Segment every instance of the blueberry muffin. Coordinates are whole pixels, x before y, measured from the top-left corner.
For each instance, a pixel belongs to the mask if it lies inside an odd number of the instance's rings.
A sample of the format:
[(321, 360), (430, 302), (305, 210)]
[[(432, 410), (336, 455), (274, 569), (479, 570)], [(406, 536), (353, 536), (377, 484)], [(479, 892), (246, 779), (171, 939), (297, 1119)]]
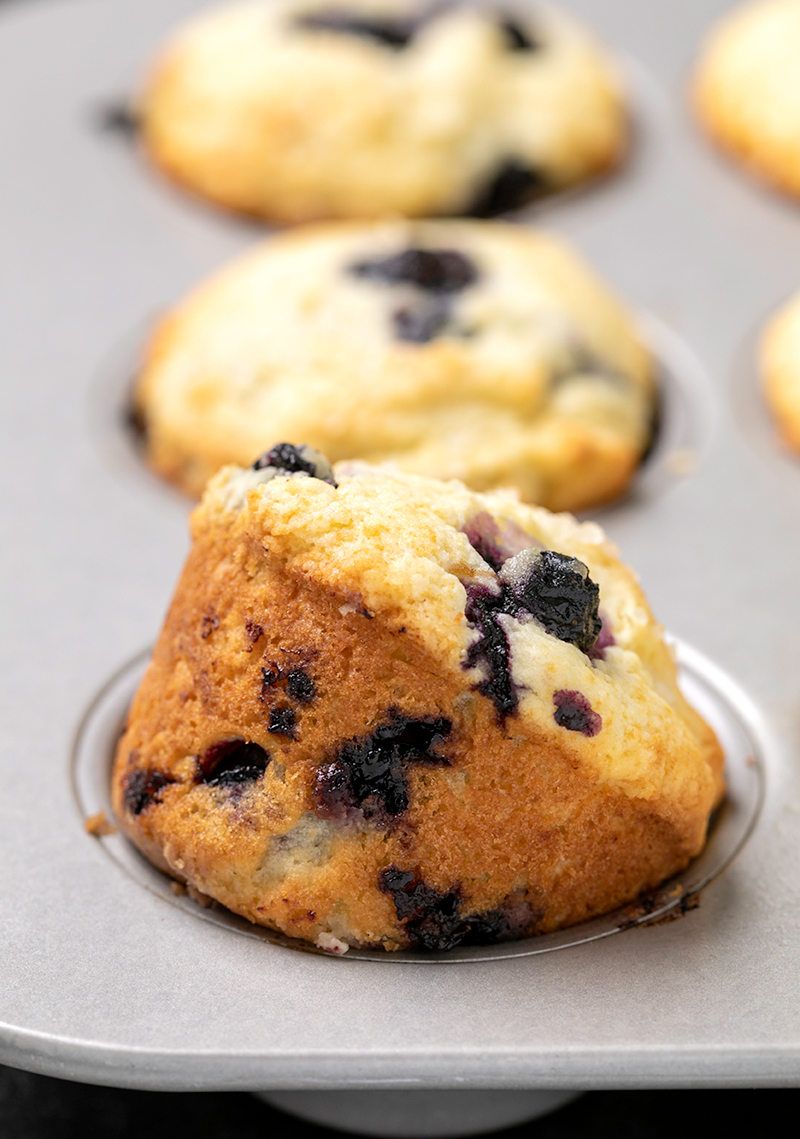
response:
[(769, 322), (762, 337), (760, 352), (761, 373), (765, 397), (777, 424), (781, 436), (786, 444), (795, 451), (800, 451), (800, 293), (793, 296)]
[(153, 657), (121, 736), (113, 773), (113, 804), (123, 830), (161, 869), (248, 919), (339, 952), (350, 946), (446, 949), (462, 942), (492, 942), (558, 929), (630, 901), (682, 868), (703, 847), (709, 814), (722, 795), (722, 757), (713, 733), (679, 693), (674, 663), (640, 589), (596, 525), (522, 504), (510, 494), (470, 492), (466, 487), (358, 463), (331, 466), (312, 448), (280, 444), (246, 470), (229, 466), (214, 477), (193, 517), (193, 545)]
[(478, 490), (513, 484), (525, 499), (556, 509), (576, 510), (620, 495), (626, 488), (650, 439), (653, 413), (652, 362), (632, 319), (576, 256), (551, 236), (496, 221), (401, 221), (323, 224), (291, 230), (261, 246), (206, 283), (162, 323), (152, 340), (135, 397), (137, 419), (145, 425), (147, 455), (154, 468), (192, 494), (199, 494), (210, 476), (227, 462), (245, 465), (282, 438), (302, 438), (335, 461), (355, 457), (373, 461), (395, 460), (402, 469), (443, 478), (458, 477)]
[(694, 87), (695, 102), (699, 116), (712, 137), (741, 163), (774, 185), (796, 196), (800, 192), (800, 0), (752, 0), (727, 14), (713, 28), (702, 53)]
[(619, 82), (606, 55), (577, 23), (547, 7), (531, 10), (527, 4), (398, 0), (245, 0), (209, 10), (179, 29), (154, 66), (139, 103), (143, 143), (152, 160), (178, 182), (221, 205), (283, 223), (327, 218), (469, 214), (485, 216), (513, 208), (531, 197), (580, 182), (616, 164), (626, 144), (626, 122)]

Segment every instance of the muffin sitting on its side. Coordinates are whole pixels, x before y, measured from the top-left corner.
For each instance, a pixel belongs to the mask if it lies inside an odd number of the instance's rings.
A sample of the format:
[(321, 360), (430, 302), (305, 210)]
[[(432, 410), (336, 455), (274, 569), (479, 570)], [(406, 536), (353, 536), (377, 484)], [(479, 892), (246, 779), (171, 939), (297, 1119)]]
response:
[(487, 216), (518, 206), (530, 197), (583, 181), (616, 163), (626, 143), (626, 121), (617, 77), (605, 55), (577, 23), (547, 7), (531, 11), (526, 3), (418, 3), (394, 0), (249, 0), (209, 10), (179, 30), (156, 64), (139, 102), (144, 146), (156, 164), (181, 183), (218, 204), (289, 224), (326, 218), (468, 214)]
[(464, 941), (491, 942), (558, 929), (630, 901), (686, 866), (704, 845), (709, 814), (722, 795), (722, 757), (713, 733), (678, 691), (674, 663), (641, 592), (596, 525), (523, 505), (507, 495), (470, 493), (465, 487), (353, 463), (332, 468), (312, 449), (281, 444), (247, 470), (228, 468), (215, 476), (193, 518), (194, 543), (154, 654), (120, 741), (113, 774), (114, 807), (124, 831), (156, 865), (250, 920), (339, 952), (352, 946), (450, 948)]
[(457, 477), (479, 490), (512, 484), (524, 499), (555, 509), (577, 510), (621, 495), (628, 485), (651, 438), (654, 397), (651, 358), (639, 339), (634, 321), (574, 253), (549, 235), (497, 222), (458, 221), (331, 223), (291, 231), (264, 244), (211, 279), (164, 321), (151, 342), (134, 399), (152, 466), (191, 493), (199, 494), (209, 477), (226, 462), (246, 465), (282, 438), (302, 438), (335, 461), (356, 457), (372, 461), (394, 460), (404, 470), (444, 478)]

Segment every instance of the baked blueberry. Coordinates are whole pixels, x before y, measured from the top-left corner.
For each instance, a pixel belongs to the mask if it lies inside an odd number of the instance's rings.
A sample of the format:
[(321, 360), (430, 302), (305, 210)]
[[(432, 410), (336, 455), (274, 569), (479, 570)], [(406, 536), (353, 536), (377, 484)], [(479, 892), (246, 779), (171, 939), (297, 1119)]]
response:
[(288, 696), (299, 704), (308, 704), (314, 700), (316, 693), (316, 689), (313, 678), (302, 667), (298, 666), (289, 670), (286, 677), (286, 688)]
[(553, 702), (556, 708), (554, 715), (557, 724), (571, 731), (576, 731), (588, 737), (592, 737), (598, 734), (602, 726), (601, 716), (593, 710), (589, 701), (582, 693), (574, 690), (559, 690), (553, 694)]
[(512, 678), (510, 663), (510, 648), (507, 634), (497, 619), (499, 613), (506, 612), (509, 600), (508, 592), (499, 587), (495, 593), (487, 585), (470, 583), (466, 585), (467, 601), (465, 612), (468, 623), (481, 634), (469, 647), (466, 663), (469, 668), (481, 664), (487, 674), (476, 686), (478, 691), (493, 701), (501, 718), (517, 711), (518, 693)]
[(499, 574), (501, 581), (508, 586), (515, 600), (542, 623), (548, 632), (586, 652), (596, 642), (602, 626), (598, 613), (599, 603), (599, 587), (591, 580), (587, 566), (576, 558), (555, 551), (532, 548), (519, 554), (505, 563)]
[(499, 25), (505, 38), (508, 49), (512, 51), (533, 51), (541, 49), (541, 45), (518, 21), (511, 17), (505, 17), (500, 20)]
[(474, 201), (465, 211), (467, 215), (478, 218), (488, 218), (520, 208), (535, 197), (545, 193), (548, 187), (546, 178), (543, 174), (515, 159), (508, 159), (503, 162), (485, 187), (481, 189)]
[(280, 734), (288, 737), (293, 740), (296, 735), (296, 714), (294, 710), (290, 708), (275, 708), (270, 711), (268, 730), (271, 734)]
[(295, 445), (285, 442), (277, 445), (259, 457), (252, 465), (252, 470), (274, 470), (276, 474), (286, 475), (302, 473), (329, 483), (334, 486), (336, 485), (330, 465), (323, 455), (308, 445)]
[(393, 285), (408, 284), (428, 292), (439, 294), (457, 293), (478, 280), (478, 270), (469, 258), (456, 250), (408, 248), (397, 254), (377, 260), (356, 262), (351, 267), (351, 272), (357, 276)]
[(332, 8), (327, 10), (306, 13), (296, 17), (294, 22), (299, 28), (332, 32), (369, 38), (393, 49), (400, 49), (407, 46), (419, 25), (419, 21), (412, 18), (385, 16), (366, 17), (345, 9)]
[(392, 898), (397, 916), (402, 924), (410, 945), (428, 950), (448, 950), (459, 944), (469, 932), (469, 925), (459, 914), (461, 895), (457, 888), (442, 894), (420, 880), (416, 872), (404, 871), (395, 866), (390, 866), (379, 874), (379, 888)]
[(448, 760), (435, 749), (451, 730), (451, 721), (438, 717), (415, 718), (403, 715), (396, 709), (390, 709), (385, 722), (368, 736), (348, 741), (339, 747), (334, 756), (322, 764), (316, 781), (315, 794), (318, 814), (322, 817), (334, 819), (352, 818), (359, 812), (368, 820), (383, 826), (389, 825), (406, 811), (409, 803), (407, 767), (410, 763), (447, 764)]
[(165, 787), (176, 780), (159, 770), (151, 768), (136, 769), (126, 776), (124, 780), (123, 800), (126, 810), (131, 814), (137, 816), (152, 804), (159, 802)]
[(450, 309), (447, 304), (429, 305), (419, 307), (406, 307), (396, 310), (392, 315), (394, 335), (398, 340), (416, 343), (426, 343), (436, 338), (446, 327), (450, 319)]
[[(213, 479), (192, 520), (194, 541), (149, 668), (126, 716), (127, 728), (117, 746), (112, 801), (121, 828), (155, 864), (248, 920), (339, 953), (353, 947), (434, 950), (549, 932), (614, 909), (682, 870), (702, 848), (709, 818), (723, 791), (722, 756), (712, 732), (681, 697), (673, 661), (639, 586), (595, 525), (526, 505), (508, 493), (476, 493), (454, 479), (444, 482), (358, 461), (336, 465), (337, 490), (306, 475), (258, 483), (258, 471), (232, 468)], [(603, 665), (579, 649), (601, 625), (592, 581), (600, 582), (617, 645)], [(258, 660), (248, 653), (247, 620), (263, 629)], [(204, 641), (197, 632), (204, 614), (218, 615), (217, 629)]]
[(195, 781), (220, 786), (243, 785), (262, 778), (270, 759), (269, 755), (259, 744), (236, 738), (218, 741), (207, 748), (202, 757), (197, 760)]

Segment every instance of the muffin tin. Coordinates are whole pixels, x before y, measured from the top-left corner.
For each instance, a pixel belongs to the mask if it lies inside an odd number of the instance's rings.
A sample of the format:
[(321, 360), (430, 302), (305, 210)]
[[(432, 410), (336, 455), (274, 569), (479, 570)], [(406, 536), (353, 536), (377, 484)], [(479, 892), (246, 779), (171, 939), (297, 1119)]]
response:
[(789, 1084), (800, 1063), (800, 1016), (793, 994), (800, 965), (795, 865), (800, 844), (800, 773), (796, 763), (800, 665), (796, 570), (800, 556), (800, 485), (794, 460), (781, 454), (753, 390), (752, 329), (798, 283), (800, 212), (725, 166), (696, 134), (683, 107), (684, 73), (701, 30), (724, 4), (711, 0), (642, 6), (639, 0), (575, 0), (567, 5), (640, 63), (627, 65), (638, 122), (636, 152), (616, 177), (521, 214), (570, 238), (630, 301), (655, 317), (646, 330), (684, 399), (680, 432), (664, 434), (653, 458), (670, 473), (649, 489), (647, 467), (633, 495), (598, 516), (642, 579), (655, 611), (676, 637), (685, 689), (726, 739), (732, 797), (701, 860), (658, 895), (650, 912), (628, 912), (548, 939), (433, 958), (355, 954), (341, 959), (289, 949), (223, 915), (180, 898), (116, 836), (97, 840), (83, 831), (83, 816), (105, 806), (104, 776), (114, 735), (143, 659), (128, 665), (156, 633), (186, 548), (186, 502), (145, 473), (121, 426), (134, 358), (152, 315), (264, 231), (183, 197), (140, 164), (125, 137), (101, 128), (102, 109), (124, 97), (153, 45), (196, 0), (33, 0), (0, 8), (0, 133), (3, 139), (0, 352), (4, 377), (3, 448), (6, 598), (0, 689), (3, 701), (0, 818), (5, 883), (0, 1060), (21, 1067), (94, 1082), (167, 1089), (378, 1087), (561, 1088)]

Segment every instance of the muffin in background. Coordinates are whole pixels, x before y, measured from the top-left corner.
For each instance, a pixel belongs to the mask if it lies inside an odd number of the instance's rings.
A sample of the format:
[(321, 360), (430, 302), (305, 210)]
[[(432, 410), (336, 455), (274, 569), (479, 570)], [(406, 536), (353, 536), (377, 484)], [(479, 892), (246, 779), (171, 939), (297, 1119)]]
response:
[(275, 221), (293, 223), (336, 217), (424, 216), (447, 214), (486, 216), (512, 209), (533, 197), (584, 181), (616, 165), (626, 147), (627, 124), (620, 84), (608, 56), (576, 21), (548, 7), (514, 3), (416, 3), (405, 0), (244, 0), (210, 9), (179, 27), (154, 63), (139, 100), (143, 144), (154, 163), (181, 184), (217, 204)]
[(578, 510), (624, 493), (652, 436), (655, 397), (652, 360), (630, 315), (572, 250), (550, 235), (495, 221), (397, 221), (325, 224), (295, 229), (268, 241), (207, 281), (162, 322), (152, 338), (135, 394), (136, 414), (145, 425), (146, 457), (156, 470), (195, 496), (218, 468), (230, 461), (245, 465), (282, 438), (301, 438), (336, 461), (349, 458), (395, 462), (404, 470), (443, 478), (458, 477), (477, 490), (513, 485), (523, 498), (559, 510)]

